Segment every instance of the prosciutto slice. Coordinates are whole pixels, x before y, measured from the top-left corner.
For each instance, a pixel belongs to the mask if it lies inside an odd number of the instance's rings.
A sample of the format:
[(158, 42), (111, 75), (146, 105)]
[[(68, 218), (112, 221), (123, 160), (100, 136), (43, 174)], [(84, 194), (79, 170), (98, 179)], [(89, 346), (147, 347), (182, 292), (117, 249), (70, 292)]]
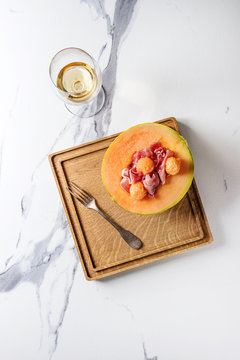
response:
[(142, 173), (138, 172), (136, 166), (137, 165), (133, 166), (134, 167), (130, 168), (129, 173), (130, 180), (130, 184), (137, 183), (135, 182), (141, 181), (142, 177)]
[(124, 168), (122, 171), (122, 177), (129, 177), (130, 176), (129, 172), (129, 168)]
[(128, 192), (130, 191), (130, 187), (131, 185), (129, 181), (129, 178), (127, 177), (123, 177), (120, 183), (120, 185), (124, 190)]
[(142, 180), (142, 175), (141, 173), (137, 171), (136, 166), (134, 166), (130, 168), (124, 168), (122, 171), (122, 178), (120, 182), (121, 187), (128, 192), (129, 192), (131, 184), (133, 184), (137, 182)]
[(143, 179), (142, 181), (145, 189), (147, 190), (148, 194), (153, 195), (154, 195), (155, 192), (160, 182), (158, 175), (155, 171), (150, 174), (146, 174)]
[(167, 175), (165, 169), (165, 165), (167, 158), (174, 155), (174, 154), (171, 150), (167, 149), (166, 148), (166, 153), (163, 160), (158, 167), (157, 170), (160, 180), (162, 184), (165, 184)]
[(132, 165), (136, 165), (139, 159), (145, 157), (147, 157), (145, 151), (146, 150), (140, 150), (136, 152), (135, 152), (133, 156), (132, 163)]

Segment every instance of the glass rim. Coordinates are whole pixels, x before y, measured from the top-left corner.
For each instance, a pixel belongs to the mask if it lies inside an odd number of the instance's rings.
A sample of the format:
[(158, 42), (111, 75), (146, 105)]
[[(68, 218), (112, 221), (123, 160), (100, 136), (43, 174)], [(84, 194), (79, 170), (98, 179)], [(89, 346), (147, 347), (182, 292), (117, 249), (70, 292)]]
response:
[[(59, 91), (63, 92), (65, 94), (75, 94), (75, 92), (71, 92), (58, 88), (51, 75), (51, 69), (54, 59), (62, 52), (68, 50), (77, 50), (82, 52), (86, 54), (92, 61), (95, 68), (96, 61), (89, 53), (84, 50), (80, 48), (74, 47), (68, 47), (60, 50), (54, 55), (50, 63), (49, 68), (49, 76), (55, 88)], [(95, 72), (95, 69), (94, 70)]]

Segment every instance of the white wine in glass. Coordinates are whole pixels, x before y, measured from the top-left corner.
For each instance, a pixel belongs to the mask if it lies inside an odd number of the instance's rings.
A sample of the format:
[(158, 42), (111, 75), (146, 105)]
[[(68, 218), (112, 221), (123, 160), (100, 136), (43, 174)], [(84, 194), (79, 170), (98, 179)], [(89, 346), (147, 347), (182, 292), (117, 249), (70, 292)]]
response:
[(55, 55), (51, 61), (49, 71), (51, 79), (57, 91), (61, 98), (65, 103), (66, 108), (73, 114), (83, 117), (88, 117), (96, 115), (103, 107), (105, 100), (105, 94), (102, 85), (102, 78), (100, 69), (96, 61), (87, 53), (84, 50), (76, 48), (68, 48), (62, 50)]

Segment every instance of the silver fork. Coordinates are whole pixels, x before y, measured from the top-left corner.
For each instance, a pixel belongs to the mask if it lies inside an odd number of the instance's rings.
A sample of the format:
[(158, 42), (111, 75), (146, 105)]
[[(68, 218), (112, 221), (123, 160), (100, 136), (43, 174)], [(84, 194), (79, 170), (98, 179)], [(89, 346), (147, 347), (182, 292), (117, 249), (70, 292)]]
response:
[(67, 187), (67, 189), (71, 194), (72, 196), (78, 200), (81, 204), (90, 209), (92, 209), (96, 211), (106, 219), (120, 234), (122, 238), (126, 241), (129, 246), (137, 250), (141, 248), (143, 244), (142, 245), (142, 241), (130, 232), (122, 228), (106, 216), (97, 206), (95, 198), (76, 184), (77, 183), (71, 182), (69, 187)]

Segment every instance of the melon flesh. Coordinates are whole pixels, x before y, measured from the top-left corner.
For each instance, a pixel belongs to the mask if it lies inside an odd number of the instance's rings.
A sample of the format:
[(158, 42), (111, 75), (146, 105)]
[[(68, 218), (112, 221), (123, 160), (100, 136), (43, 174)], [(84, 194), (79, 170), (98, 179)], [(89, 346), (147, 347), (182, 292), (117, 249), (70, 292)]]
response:
[[(173, 206), (181, 200), (188, 190), (193, 180), (194, 167), (193, 158), (190, 150), (185, 139), (175, 131), (165, 125), (153, 123), (147, 123), (135, 126), (127, 130), (117, 137), (109, 147), (105, 154), (102, 165), (102, 180), (108, 192), (114, 201), (120, 206), (126, 210), (135, 213), (148, 215), (162, 212)], [(173, 176), (168, 176), (165, 184), (158, 187), (153, 198), (145, 198), (140, 200), (136, 200), (131, 197), (129, 193), (120, 187), (120, 182), (122, 178), (122, 170), (130, 165), (134, 153), (147, 147), (157, 141), (163, 146), (173, 151), (176, 158), (181, 158), (181, 167), (179, 173)]]

